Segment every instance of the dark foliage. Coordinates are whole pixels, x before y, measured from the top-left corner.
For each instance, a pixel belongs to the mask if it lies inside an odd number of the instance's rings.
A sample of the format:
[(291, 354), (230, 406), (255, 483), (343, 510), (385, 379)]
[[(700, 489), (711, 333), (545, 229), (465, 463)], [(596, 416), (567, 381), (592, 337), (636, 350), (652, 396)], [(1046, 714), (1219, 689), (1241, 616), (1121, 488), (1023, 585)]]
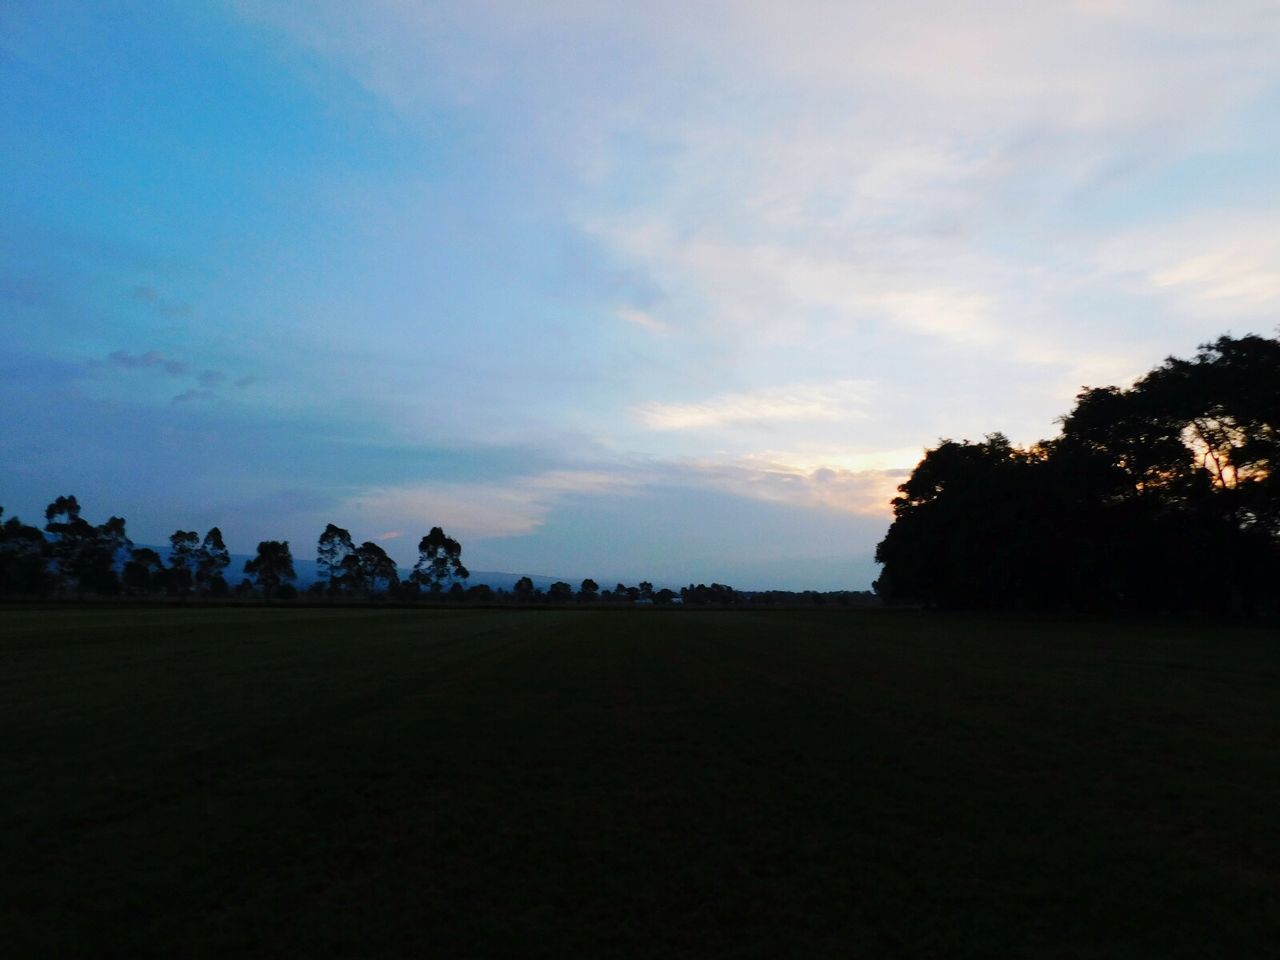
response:
[(1192, 360), (1171, 358), (1130, 388), (1085, 388), (1057, 438), (1022, 450), (997, 433), (978, 443), (945, 440), (926, 454), (893, 502), (895, 519), (875, 556), (885, 567), (876, 589), (887, 599), (945, 607), (1168, 611), (1217, 615), (1274, 611), (1280, 566), (1280, 492), (1274, 468), (1280, 458), (1280, 342), (1250, 335), (1204, 345)]
[(296, 579), (292, 556), (287, 541), (263, 541), (258, 544), (257, 555), (245, 563), (244, 572), (255, 577), (265, 599), (270, 602), (282, 584)]
[(467, 581), (469, 573), (461, 561), (462, 547), (458, 541), (446, 535), (440, 527), (433, 527), (419, 543), (419, 558), (411, 575), (415, 582), (437, 594), (453, 584)]

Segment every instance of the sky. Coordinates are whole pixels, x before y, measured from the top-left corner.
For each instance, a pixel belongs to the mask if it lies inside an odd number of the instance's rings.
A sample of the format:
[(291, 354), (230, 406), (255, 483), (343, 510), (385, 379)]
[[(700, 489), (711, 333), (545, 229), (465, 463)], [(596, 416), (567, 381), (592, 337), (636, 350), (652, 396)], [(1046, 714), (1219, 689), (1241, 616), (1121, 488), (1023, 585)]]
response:
[(871, 3), (846, 0), (443, 2), (312, 0), (160, 3), (5, 0), (0, 26), (0, 505), (31, 522), (57, 494), (77, 494), (90, 521), (122, 515), (135, 542), (163, 543), (174, 529), (221, 527), (233, 552), (281, 538), (306, 558), (332, 521), (411, 566), (419, 538), (436, 524), (461, 541), (470, 568), (635, 583), (726, 582), (743, 589), (868, 589), (895, 488), (936, 442), (1002, 431), (1021, 444), (1052, 436), (1082, 386), (1122, 384), (1224, 332), (1274, 334), (1280, 311), (1280, 6), (1273, 0), (1101, 0)]

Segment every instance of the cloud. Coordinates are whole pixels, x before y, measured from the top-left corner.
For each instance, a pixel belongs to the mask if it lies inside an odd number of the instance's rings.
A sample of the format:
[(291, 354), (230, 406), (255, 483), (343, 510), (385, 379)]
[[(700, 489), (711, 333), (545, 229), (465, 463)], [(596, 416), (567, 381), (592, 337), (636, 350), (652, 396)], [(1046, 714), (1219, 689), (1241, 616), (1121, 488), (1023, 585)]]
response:
[(1263, 318), (1272, 321), (1280, 311), (1280, 232), (1275, 229), (1280, 210), (1233, 210), (1201, 213), (1167, 223), (1123, 231), (1101, 246), (1097, 258), (1100, 268), (1132, 284), (1137, 290), (1160, 298), (1170, 308), (1225, 320)]
[(615, 312), (618, 317), (628, 323), (642, 328), (659, 335), (666, 335), (671, 332), (670, 327), (664, 322), (658, 319), (650, 312), (631, 307), (621, 307)]
[(721, 394), (703, 402), (689, 403), (648, 403), (637, 408), (634, 413), (646, 427), (652, 430), (677, 430), (710, 429), (732, 424), (789, 421), (823, 421), (857, 419), (866, 416), (865, 407), (871, 386), (868, 382), (848, 380), (816, 385), (806, 384), (740, 393)]
[(422, 529), (423, 534), (433, 526), (441, 526), (452, 535), (465, 539), (483, 539), (532, 533), (542, 525), (550, 509), (534, 492), (507, 485), (441, 483), (396, 487), (375, 487), (350, 497), (339, 509), (344, 515), (353, 517), (366, 526), (386, 526), (388, 522)]
[(118, 350), (111, 353), (108, 358), (111, 363), (126, 369), (158, 368), (172, 376), (184, 376), (190, 372), (190, 365), (184, 362), (165, 358), (160, 352), (154, 350), (139, 354), (133, 354), (123, 350)]
[(377, 487), (359, 492), (346, 500), (342, 507), (368, 525), (427, 530), (440, 525), (451, 535), (474, 540), (524, 535), (535, 532), (544, 524), (554, 507), (577, 495), (628, 494), (641, 482), (636, 474), (615, 469), (565, 469), (542, 472), (501, 482), (457, 483), (453, 482)]
[(148, 285), (136, 285), (131, 292), (134, 300), (148, 305), (157, 315), (168, 318), (176, 318), (188, 316), (191, 312), (191, 304), (183, 302), (169, 300), (163, 297), (155, 288)]
[[(1186, 157), (1229, 150), (1232, 119), (1280, 80), (1280, 11), (1267, 0), (1190, 5), (1174, 0), (1086, 0), (1041, 6), (1003, 0), (977, 6), (920, 0), (892, 4), (707, 0), (623, 6), (574, 1), (362, 5), (244, 0), (244, 15), (273, 25), (339, 65), (409, 122), (429, 129), (441, 107), (457, 109), (513, 150), (562, 167), (569, 182), (556, 202), (602, 250), (598, 259), (662, 292), (662, 314), (681, 317), (674, 329), (646, 303), (616, 311), (623, 321), (701, 346), (714, 342), (739, 368), (820, 362), (835, 349), (852, 353), (850, 331), (956, 346), (973, 362), (1093, 369), (1099, 353), (1137, 367), (1150, 349), (1151, 327), (1079, 316), (1075, 302), (1102, 299), (1113, 317), (1124, 313), (1109, 276), (1087, 261), (1101, 225), (1080, 221), (1075, 212)], [(1216, 291), (1238, 299), (1264, 296), (1268, 279), (1255, 271)], [(1219, 266), (1192, 261), (1164, 277), (1167, 291), (1190, 289), (1185, 278)], [(1093, 323), (1102, 327), (1109, 343), (1099, 350)], [(1009, 401), (990, 389), (993, 406)]]
[(731, 463), (706, 462), (694, 465), (706, 482), (733, 495), (761, 501), (856, 515), (888, 517), (890, 513), (889, 501), (896, 495), (896, 488), (909, 476), (910, 468), (850, 470), (834, 466), (821, 466), (811, 469), (784, 462), (755, 458)]
[[(193, 400), (211, 399), (216, 396), (216, 390), (228, 381), (228, 375), (218, 370), (206, 369), (198, 372), (187, 362), (168, 358), (157, 349), (135, 354), (125, 350), (117, 350), (108, 355), (107, 362), (117, 367), (128, 370), (138, 370), (153, 369), (162, 371), (172, 377), (193, 377), (198, 386), (173, 397), (172, 403), (183, 403)], [(244, 388), (257, 382), (257, 377), (245, 376), (234, 380), (235, 388)]]
[(174, 396), (171, 400), (171, 404), (176, 405), (186, 404), (191, 402), (204, 401), (215, 399), (217, 395), (213, 391), (205, 389), (190, 389)]

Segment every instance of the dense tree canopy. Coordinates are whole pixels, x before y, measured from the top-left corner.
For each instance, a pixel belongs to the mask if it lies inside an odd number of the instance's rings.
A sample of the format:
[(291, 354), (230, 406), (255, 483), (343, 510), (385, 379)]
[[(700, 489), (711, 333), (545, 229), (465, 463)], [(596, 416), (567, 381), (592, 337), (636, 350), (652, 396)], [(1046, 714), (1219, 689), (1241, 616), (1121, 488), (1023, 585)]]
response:
[(886, 598), (949, 606), (1180, 610), (1222, 614), (1274, 607), (1280, 560), (1280, 492), (1274, 467), (1280, 459), (1280, 342), (1255, 336), (1218, 338), (1189, 360), (1171, 358), (1126, 390), (1115, 387), (1084, 389), (1055, 439), (1022, 450), (997, 433), (978, 443), (945, 440), (928, 452), (893, 500), (894, 520), (875, 556), (885, 567), (876, 589)]

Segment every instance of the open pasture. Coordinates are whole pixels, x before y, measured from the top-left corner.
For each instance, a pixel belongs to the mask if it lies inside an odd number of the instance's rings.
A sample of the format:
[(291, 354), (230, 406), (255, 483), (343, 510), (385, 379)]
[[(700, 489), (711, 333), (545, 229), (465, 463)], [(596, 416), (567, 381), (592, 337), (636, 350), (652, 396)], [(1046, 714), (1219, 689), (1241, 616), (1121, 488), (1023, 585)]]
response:
[(991, 620), (874, 612), (65, 608), (0, 609), (0, 924), (8, 956), (855, 957), (1273, 957), (1280, 941), (1280, 637), (1261, 629)]

